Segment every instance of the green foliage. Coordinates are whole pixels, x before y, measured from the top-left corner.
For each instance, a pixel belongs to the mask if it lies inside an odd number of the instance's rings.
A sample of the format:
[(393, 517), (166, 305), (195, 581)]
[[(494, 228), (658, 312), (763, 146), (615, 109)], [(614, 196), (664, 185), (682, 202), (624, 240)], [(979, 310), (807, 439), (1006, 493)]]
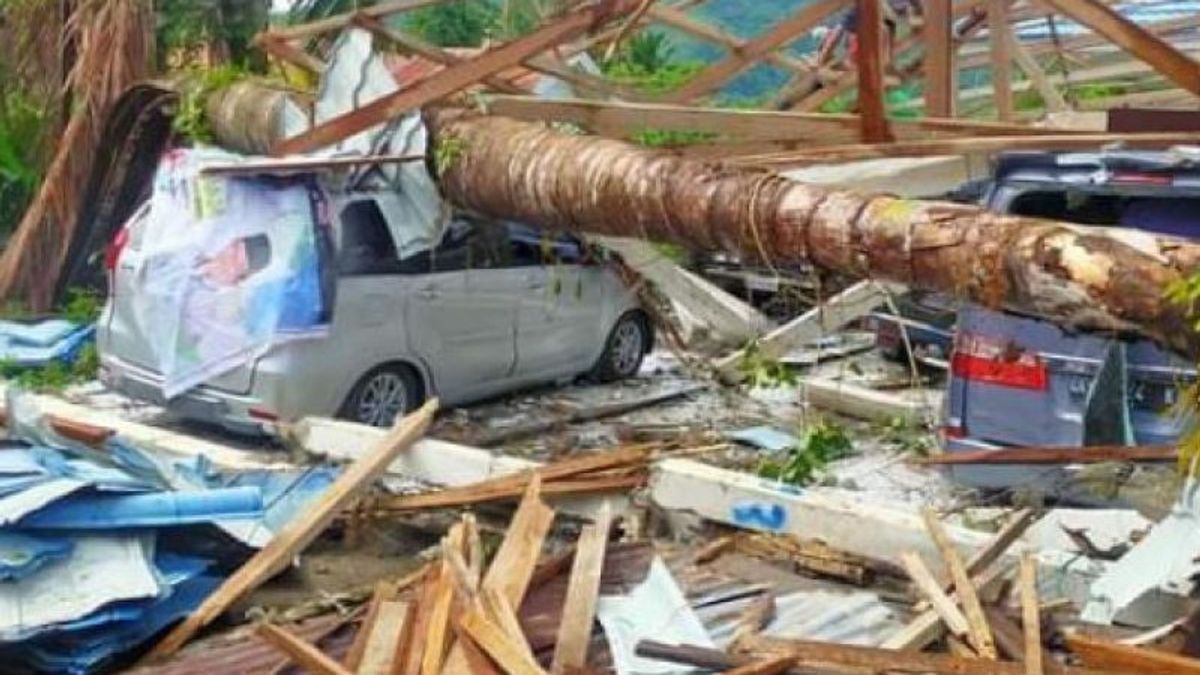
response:
[[(1166, 291), (1166, 299), (1170, 302), (1184, 307), (1189, 318), (1192, 322), (1191, 329), (1200, 333), (1200, 317), (1197, 310), (1200, 303), (1200, 272), (1173, 282)], [(1180, 444), (1179, 468), (1182, 472), (1190, 473), (1197, 469), (1200, 462), (1200, 425), (1193, 418)], [(1179, 399), (1176, 412), (1182, 415), (1196, 416), (1200, 411), (1200, 383), (1192, 383), (1185, 387)]]
[(0, 94), (0, 242), (15, 228), (36, 191), (43, 170), (41, 153), (46, 132), (47, 116), (43, 106), (20, 90)]
[(185, 50), (207, 45), (218, 44), (224, 47), (233, 63), (247, 67), (261, 60), (261, 54), (252, 45), (252, 38), (266, 26), (271, 4), (270, 0), (158, 0), (156, 8), (159, 22), (157, 38), (160, 49), (164, 53), (179, 49)]
[(877, 429), (880, 435), (880, 441), (897, 447), (904, 452), (915, 453), (922, 456), (928, 455), (933, 446), (932, 439), (921, 424), (911, 419), (902, 417), (893, 417)]
[(809, 483), (817, 473), (831, 462), (849, 455), (853, 449), (853, 444), (844, 429), (835, 422), (819, 421), (806, 428), (799, 444), (794, 448), (790, 448), (784, 460), (763, 460), (756, 469), (759, 476), (795, 485), (803, 485)]
[(605, 76), (614, 81), (650, 94), (665, 93), (679, 88), (705, 68), (705, 63), (698, 61), (677, 61), (673, 59), (674, 47), (664, 32), (642, 31), (631, 36), (623, 42), (615, 55), (602, 66)]
[(215, 139), (206, 112), (206, 102), (212, 94), (228, 87), (250, 75), (248, 71), (239, 66), (228, 64), (206, 69), (193, 69), (186, 78), (178, 110), (173, 122), (174, 130), (195, 143), (213, 143)]
[(477, 47), (496, 29), (500, 16), (500, 11), (496, 4), (487, 0), (453, 0), (445, 3), (420, 9), (409, 13), (405, 16), (403, 26), (405, 30), (434, 44), (444, 47)]
[(103, 299), (99, 293), (91, 289), (81, 288), (69, 288), (67, 292), (67, 300), (62, 311), (63, 318), (74, 323), (82, 325), (94, 323), (99, 317), (103, 304)]
[(661, 129), (644, 129), (633, 134), (630, 140), (638, 144), (649, 147), (677, 147), (695, 144), (714, 139), (719, 135), (714, 133), (694, 131)]
[(632, 36), (624, 42), (620, 57), (632, 67), (646, 73), (652, 73), (667, 68), (671, 63), (676, 49), (669, 41), (665, 33), (654, 31), (643, 31)]
[(439, 137), (434, 151), (435, 169), (439, 178), (456, 161), (465, 154), (467, 147), (466, 141), (460, 137), (452, 136)]
[(773, 388), (783, 386), (795, 386), (798, 382), (795, 373), (779, 360), (765, 355), (756, 341), (751, 341), (744, 349), (737, 367), (747, 385), (752, 388)]
[[(0, 362), (0, 379), (15, 381), (21, 388), (33, 391), (60, 391), (70, 385), (91, 380), (97, 376), (99, 365), (98, 353), (94, 344), (89, 343), (83, 346), (72, 363), (66, 364), (54, 361), (42, 367), (34, 368), (21, 366), (11, 363)], [(89, 289), (68, 288), (68, 300), (59, 312), (63, 319), (82, 325), (90, 324), (96, 321), (99, 316), (103, 301), (99, 294)], [(3, 313), (6, 319), (26, 319), (31, 317), (22, 309), (14, 308)]]

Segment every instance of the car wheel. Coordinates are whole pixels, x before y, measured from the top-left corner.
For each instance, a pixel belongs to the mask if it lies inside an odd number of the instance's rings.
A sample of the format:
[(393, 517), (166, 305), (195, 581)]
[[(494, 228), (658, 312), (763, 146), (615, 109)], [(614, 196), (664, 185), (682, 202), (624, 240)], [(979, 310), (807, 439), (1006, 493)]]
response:
[(363, 424), (379, 427), (391, 427), (397, 417), (412, 411), (423, 402), (423, 388), (418, 376), (411, 368), (401, 365), (383, 365), (365, 374), (354, 387), (343, 405), (340, 417)]
[(628, 312), (621, 317), (611, 331), (600, 359), (593, 372), (594, 379), (603, 382), (610, 382), (634, 376), (638, 373), (645, 355), (651, 345), (652, 337), (646, 317), (638, 312)]

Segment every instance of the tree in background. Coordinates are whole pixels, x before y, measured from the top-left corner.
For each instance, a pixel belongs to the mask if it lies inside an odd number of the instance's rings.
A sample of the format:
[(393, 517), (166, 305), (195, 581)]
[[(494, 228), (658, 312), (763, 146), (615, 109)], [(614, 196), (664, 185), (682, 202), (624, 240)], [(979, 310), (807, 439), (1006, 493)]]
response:
[(495, 31), (501, 16), (501, 11), (497, 4), (488, 0), (456, 0), (424, 8), (402, 15), (402, 25), (403, 29), (432, 43), (444, 47), (475, 47), (480, 45)]
[(271, 4), (270, 0), (160, 0), (157, 4), (157, 31), (160, 50), (159, 59), (161, 65), (182, 66), (198, 62), (207, 65), (229, 62), (241, 67), (259, 68), (263, 63), (261, 54), (252, 44), (253, 37), (267, 26)]

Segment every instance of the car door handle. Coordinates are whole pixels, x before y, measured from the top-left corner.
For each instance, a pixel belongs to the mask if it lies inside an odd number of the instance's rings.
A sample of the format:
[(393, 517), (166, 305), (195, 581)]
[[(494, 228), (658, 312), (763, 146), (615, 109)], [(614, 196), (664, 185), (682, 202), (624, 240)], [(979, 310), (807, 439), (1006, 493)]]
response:
[(440, 292), (438, 286), (434, 284), (429, 284), (419, 288), (416, 293), (419, 298), (427, 300), (431, 300), (440, 297)]

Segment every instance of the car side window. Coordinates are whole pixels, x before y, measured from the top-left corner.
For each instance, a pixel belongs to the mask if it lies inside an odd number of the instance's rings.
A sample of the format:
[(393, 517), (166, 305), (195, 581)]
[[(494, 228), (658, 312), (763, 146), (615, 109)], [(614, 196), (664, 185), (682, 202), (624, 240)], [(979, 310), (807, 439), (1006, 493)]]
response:
[(569, 235), (561, 235), (554, 237), (543, 231), (518, 223), (510, 222), (505, 224), (507, 229), (509, 245), (512, 251), (512, 266), (528, 266), (562, 264), (567, 265), (579, 264), (583, 258), (583, 248), (581, 242)]
[(457, 216), (448, 224), (442, 240), (433, 252), (432, 261), (433, 272), (445, 272), (475, 269), (489, 269), (502, 268), (511, 266), (511, 253), (504, 237), (504, 230), (493, 222), (466, 216)]
[(349, 203), (341, 212), (341, 232), (338, 259), (339, 274), (343, 276), (355, 276), (399, 273), (401, 269), (395, 245), (382, 212), (373, 200), (363, 200)]

